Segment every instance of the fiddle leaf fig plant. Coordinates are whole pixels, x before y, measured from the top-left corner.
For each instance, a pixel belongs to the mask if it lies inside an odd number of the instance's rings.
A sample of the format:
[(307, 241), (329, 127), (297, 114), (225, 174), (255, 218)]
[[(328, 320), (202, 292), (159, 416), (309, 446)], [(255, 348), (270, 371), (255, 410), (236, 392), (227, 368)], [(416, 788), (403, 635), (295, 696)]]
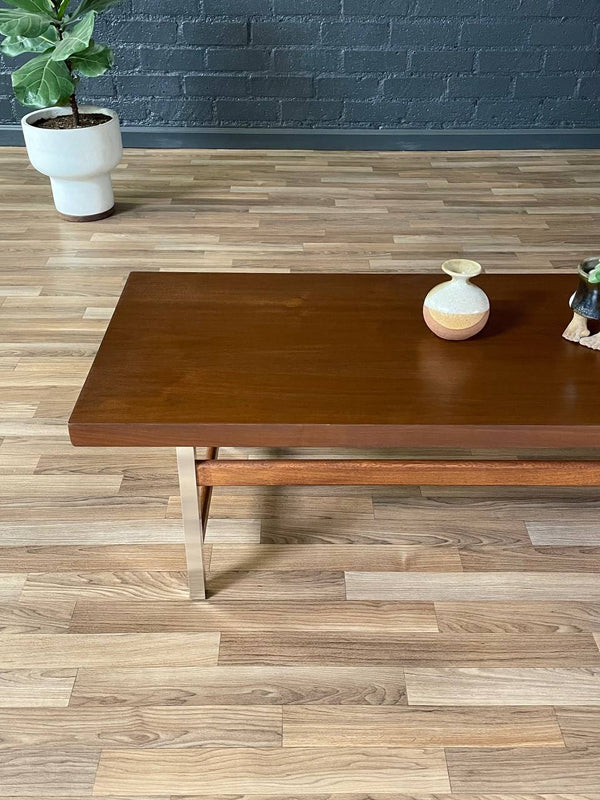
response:
[(78, 3), (71, 0), (4, 0), (5, 6), (0, 6), (0, 33), (5, 37), (0, 45), (0, 52), (9, 58), (29, 53), (34, 56), (12, 74), (12, 84), (16, 97), (22, 105), (34, 108), (71, 105), (74, 127), (78, 127), (80, 120), (79, 109), (76, 97), (76, 88), (81, 76), (96, 77), (108, 71), (113, 65), (113, 53), (109, 47), (95, 42), (92, 37), (97, 14), (122, 1), (120, 0), (82, 0)]

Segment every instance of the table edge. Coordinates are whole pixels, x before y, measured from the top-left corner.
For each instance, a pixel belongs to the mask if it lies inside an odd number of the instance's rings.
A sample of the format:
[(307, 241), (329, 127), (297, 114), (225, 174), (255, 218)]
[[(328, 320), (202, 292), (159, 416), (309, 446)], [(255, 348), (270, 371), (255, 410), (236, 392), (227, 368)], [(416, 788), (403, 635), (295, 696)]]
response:
[(600, 447), (600, 425), (449, 425), (289, 424), (213, 424), (87, 423), (70, 421), (68, 427), (71, 443), (77, 447), (173, 447), (202, 446), (277, 447), (342, 447), (346, 448), (395, 447), (509, 448), (529, 447), (540, 448), (581, 448)]

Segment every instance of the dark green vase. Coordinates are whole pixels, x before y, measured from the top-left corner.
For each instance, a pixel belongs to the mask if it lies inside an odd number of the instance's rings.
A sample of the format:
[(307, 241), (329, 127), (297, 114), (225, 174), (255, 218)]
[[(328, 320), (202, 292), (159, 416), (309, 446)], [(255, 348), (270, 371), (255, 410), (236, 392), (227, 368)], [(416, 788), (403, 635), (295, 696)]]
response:
[(570, 306), (573, 311), (587, 319), (600, 320), (600, 284), (594, 283), (590, 283), (588, 277), (591, 271), (600, 264), (600, 257), (593, 257), (584, 260), (579, 267), (579, 273), (580, 279), (578, 288), (570, 300)]

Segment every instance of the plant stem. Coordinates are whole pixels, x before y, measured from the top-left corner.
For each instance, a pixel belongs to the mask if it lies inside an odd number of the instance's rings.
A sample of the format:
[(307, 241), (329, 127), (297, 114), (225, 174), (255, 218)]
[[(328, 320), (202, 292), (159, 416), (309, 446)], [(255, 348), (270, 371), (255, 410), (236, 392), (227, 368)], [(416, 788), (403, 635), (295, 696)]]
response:
[(59, 19), (63, 18), (67, 10), (70, 0), (62, 0), (62, 2), (58, 2), (58, 1), (54, 3), (57, 15)]
[(79, 127), (80, 123), (80, 117), (79, 110), (76, 98), (74, 93), (70, 96), (69, 100), (72, 111), (73, 117), (73, 127), (75, 128)]
[[(73, 120), (73, 128), (79, 127), (80, 123), (80, 116), (78, 104), (74, 92), (69, 98), (69, 101), (72, 112)], [(66, 6), (68, 6), (68, 2), (63, 2), (63, 0), (51, 0), (53, 6), (57, 16), (61, 19), (61, 10), (63, 15), (66, 10)], [(59, 38), (62, 42), (64, 30), (64, 24), (60, 22), (56, 26)], [(71, 77), (73, 77), (71, 64), (68, 59), (65, 63)]]

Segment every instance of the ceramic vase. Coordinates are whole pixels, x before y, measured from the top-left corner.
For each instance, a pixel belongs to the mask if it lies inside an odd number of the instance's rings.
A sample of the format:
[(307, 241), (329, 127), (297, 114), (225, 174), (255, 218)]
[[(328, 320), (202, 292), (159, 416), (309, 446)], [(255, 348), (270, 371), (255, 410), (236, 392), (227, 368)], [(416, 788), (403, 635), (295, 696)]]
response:
[(470, 279), (483, 272), (481, 265), (474, 261), (459, 259), (446, 261), (441, 268), (452, 279), (436, 286), (430, 291), (425, 299), (423, 309), (424, 320), (431, 331), (439, 337), (448, 340), (464, 340), (473, 337), (483, 329), (489, 318), (490, 306), (488, 297), (481, 288), (471, 283)]

